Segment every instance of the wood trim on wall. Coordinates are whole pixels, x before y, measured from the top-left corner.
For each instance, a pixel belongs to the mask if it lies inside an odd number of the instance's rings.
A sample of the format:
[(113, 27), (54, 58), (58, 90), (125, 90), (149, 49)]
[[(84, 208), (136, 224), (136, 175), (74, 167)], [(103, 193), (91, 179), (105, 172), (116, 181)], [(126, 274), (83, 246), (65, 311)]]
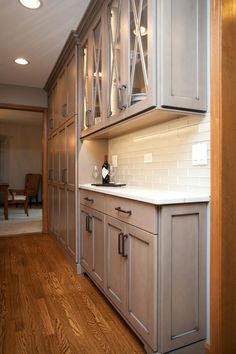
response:
[(42, 139), (42, 201), (43, 205), (42, 228), (42, 232), (47, 234), (48, 230), (48, 197), (47, 172), (48, 168), (47, 147), (47, 135), (48, 125), (47, 127), (48, 121), (48, 112), (47, 108), (43, 107), (29, 106), (22, 105), (6, 104), (0, 104), (0, 108), (2, 109), (6, 109), (26, 111), (37, 112), (41, 112), (43, 116)]
[(236, 53), (235, 41), (236, 35), (236, 8), (234, 0), (211, 0), (211, 7), (211, 129), (211, 317), (210, 340), (210, 354), (236, 354), (236, 337), (235, 333), (236, 313), (236, 218), (235, 212), (236, 186), (236, 165), (235, 161), (236, 141)]

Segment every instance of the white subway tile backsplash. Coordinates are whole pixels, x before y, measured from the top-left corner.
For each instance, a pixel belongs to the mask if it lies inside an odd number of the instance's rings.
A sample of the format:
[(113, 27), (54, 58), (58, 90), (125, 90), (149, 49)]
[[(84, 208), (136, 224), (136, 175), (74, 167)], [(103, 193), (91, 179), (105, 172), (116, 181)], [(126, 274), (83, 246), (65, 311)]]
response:
[[(148, 188), (154, 188), (180, 191), (184, 191), (204, 193), (209, 193), (210, 189), (210, 116), (186, 116), (179, 119), (161, 124), (109, 140), (109, 161), (112, 155), (117, 155), (118, 161), (118, 165), (115, 180), (126, 183), (131, 186), (138, 186)], [(208, 151), (208, 164), (205, 166), (192, 166), (192, 145), (201, 142), (207, 143)], [(154, 160), (150, 163), (144, 163), (144, 154), (152, 153)]]

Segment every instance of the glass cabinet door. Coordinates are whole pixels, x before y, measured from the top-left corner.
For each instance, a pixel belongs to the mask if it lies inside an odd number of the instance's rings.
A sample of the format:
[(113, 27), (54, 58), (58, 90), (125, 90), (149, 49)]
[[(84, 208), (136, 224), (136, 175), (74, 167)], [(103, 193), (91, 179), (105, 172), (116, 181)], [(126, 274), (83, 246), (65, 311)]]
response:
[(88, 41), (86, 41), (82, 48), (82, 86), (83, 106), (83, 123), (81, 128), (83, 129), (87, 129), (88, 128), (90, 124), (89, 119), (91, 111), (91, 109), (89, 106), (89, 84), (88, 65)]
[(148, 79), (148, 38), (149, 34), (148, 21), (148, 0), (130, 0), (130, 24), (129, 28), (130, 34), (129, 55), (130, 61), (129, 80), (130, 84), (129, 87), (128, 106), (133, 105), (143, 100), (147, 97), (149, 80)]
[(107, 11), (107, 16), (108, 38), (108, 81), (109, 81), (107, 86), (108, 90), (108, 98), (107, 117), (113, 116), (119, 113), (122, 108), (121, 105), (121, 100), (122, 88), (120, 67), (121, 65), (121, 15), (122, 0), (113, 0), (108, 4)]
[(93, 31), (92, 36), (93, 58), (93, 65), (92, 63), (93, 68), (92, 75), (93, 75), (92, 80), (93, 84), (92, 85), (93, 94), (92, 95), (92, 110), (93, 124), (97, 124), (101, 123), (102, 119), (102, 24), (100, 19)]
[(94, 128), (96, 125), (101, 126), (104, 109), (103, 106), (103, 72), (104, 68), (103, 61), (103, 20), (101, 15), (96, 17), (96, 19), (82, 42), (81, 51), (81, 62), (80, 67), (82, 79), (81, 86), (81, 92), (82, 92), (80, 104), (83, 106), (82, 111), (83, 120), (81, 130), (89, 130), (89, 132), (96, 130)]
[(156, 106), (156, 24), (157, 20), (156, 15), (156, 0), (107, 0), (107, 23), (106, 28), (107, 32), (108, 68), (108, 78), (107, 89), (108, 93), (107, 116), (110, 120), (114, 117), (113, 121), (125, 118)]

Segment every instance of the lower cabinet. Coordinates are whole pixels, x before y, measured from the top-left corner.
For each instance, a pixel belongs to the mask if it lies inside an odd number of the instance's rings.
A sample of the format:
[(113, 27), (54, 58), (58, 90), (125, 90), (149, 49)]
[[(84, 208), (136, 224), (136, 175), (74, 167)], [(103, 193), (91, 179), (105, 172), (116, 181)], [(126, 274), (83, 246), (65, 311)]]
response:
[[(150, 205), (117, 197), (113, 197), (90, 191), (87, 195), (84, 189), (80, 194), (81, 206), (81, 234), (81, 266), (91, 277), (128, 323), (143, 341), (147, 352), (163, 354), (172, 352), (181, 354), (186, 353), (203, 354), (206, 335), (206, 246), (207, 224), (207, 203), (196, 203), (154, 206), (151, 210)], [(140, 221), (140, 215), (144, 216)], [(153, 233), (147, 230), (153, 229)]]
[(104, 214), (85, 206), (81, 206), (81, 215), (80, 219), (81, 231), (81, 241), (80, 245), (81, 253), (81, 264), (89, 273), (99, 286), (104, 287)]
[(157, 276), (157, 236), (125, 223), (107, 215), (106, 222), (106, 239), (105, 246), (106, 250), (105, 259), (106, 278), (105, 289), (106, 294), (148, 344), (153, 348), (156, 348), (157, 342)]

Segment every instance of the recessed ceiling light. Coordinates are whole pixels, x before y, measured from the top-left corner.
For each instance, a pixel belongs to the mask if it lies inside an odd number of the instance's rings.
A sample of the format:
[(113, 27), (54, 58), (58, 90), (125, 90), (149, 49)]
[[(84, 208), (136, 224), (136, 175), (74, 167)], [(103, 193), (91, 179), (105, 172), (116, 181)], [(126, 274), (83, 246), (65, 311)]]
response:
[(25, 65), (29, 64), (29, 61), (23, 58), (16, 58), (14, 61), (15, 63), (21, 65)]
[(19, 0), (19, 1), (23, 6), (28, 8), (31, 9), (37, 9), (41, 7), (42, 5), (42, 1), (40, 0)]

